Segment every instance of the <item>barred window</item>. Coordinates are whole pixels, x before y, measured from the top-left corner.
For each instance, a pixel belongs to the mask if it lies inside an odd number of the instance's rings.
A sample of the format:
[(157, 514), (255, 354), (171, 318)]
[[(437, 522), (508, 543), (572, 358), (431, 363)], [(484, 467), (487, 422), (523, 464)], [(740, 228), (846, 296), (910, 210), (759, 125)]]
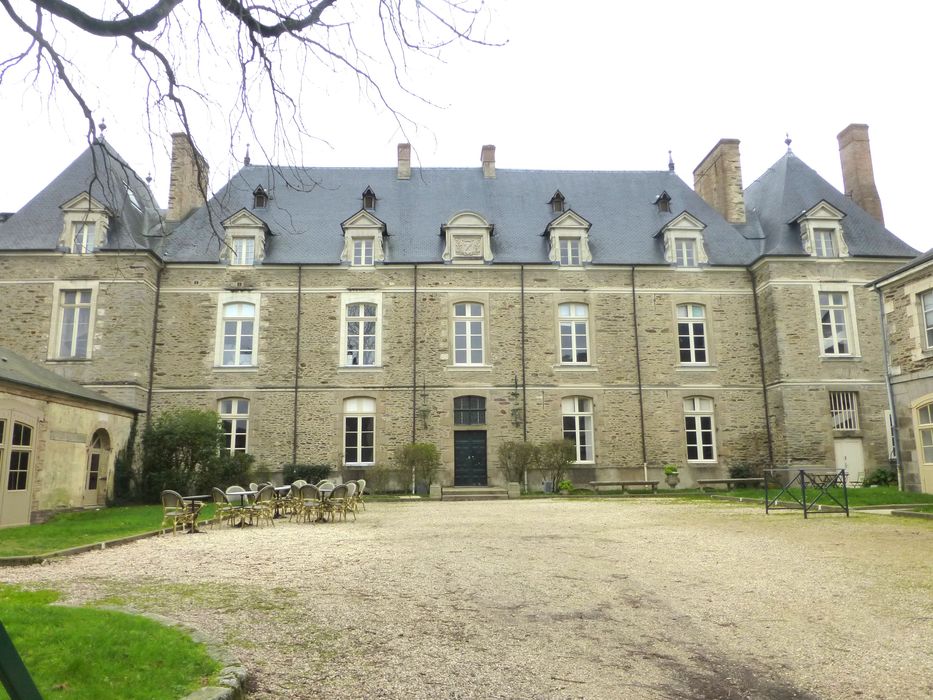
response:
[(859, 430), (858, 409), (857, 392), (830, 392), (830, 408), (833, 426), (833, 429), (837, 431), (850, 430)]
[(478, 396), (463, 396), (454, 398), (454, 425), (481, 425), (486, 423), (486, 402), (485, 398)]

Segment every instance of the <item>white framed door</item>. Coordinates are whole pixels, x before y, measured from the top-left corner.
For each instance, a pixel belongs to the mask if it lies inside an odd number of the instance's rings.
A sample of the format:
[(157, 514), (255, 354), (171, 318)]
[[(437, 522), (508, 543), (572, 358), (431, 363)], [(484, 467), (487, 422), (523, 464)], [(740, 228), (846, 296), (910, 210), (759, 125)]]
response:
[(864, 452), (861, 438), (839, 438), (834, 440), (835, 464), (837, 469), (846, 469), (846, 483), (853, 481), (861, 482), (864, 477)]

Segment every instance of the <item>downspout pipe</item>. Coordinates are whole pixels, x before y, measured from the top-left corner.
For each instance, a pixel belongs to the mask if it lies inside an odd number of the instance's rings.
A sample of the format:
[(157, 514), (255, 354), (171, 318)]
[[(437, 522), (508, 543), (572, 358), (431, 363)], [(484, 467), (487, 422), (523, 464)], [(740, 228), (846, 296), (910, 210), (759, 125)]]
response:
[(416, 262), (413, 267), (413, 309), (412, 332), (412, 402), (411, 429), (411, 443), (416, 443), (417, 417), (417, 336), (418, 314), (418, 266)]
[(146, 404), (146, 418), (145, 427), (148, 428), (151, 423), (151, 411), (153, 394), (154, 372), (154, 368), (156, 353), (156, 345), (159, 317), (159, 312), (161, 285), (164, 268), (164, 264), (160, 262), (156, 276), (155, 302), (151, 327), (151, 335), (147, 393)]
[(761, 318), (757, 290), (757, 279), (752, 268), (747, 268), (750, 279), (755, 318), (759, 360), (759, 369), (761, 378), (763, 402), (768, 450), (769, 465), (773, 470), (774, 466), (773, 438), (765, 372), (765, 365)]
[(901, 454), (897, 415), (895, 411), (895, 403), (889, 368), (889, 348), (888, 335), (886, 331), (886, 316), (884, 306), (884, 297), (881, 289), (874, 287), (878, 295), (882, 342), (882, 355), (884, 366), (884, 376), (892, 427), (898, 486), (899, 491), (905, 491), (905, 482), (903, 464)]
[(636, 369), (636, 375), (638, 390), (641, 446), (643, 463), (644, 481), (648, 481), (648, 468), (647, 451), (642, 381), (640, 355), (639, 332), (637, 309), (636, 281), (635, 274), (635, 265), (630, 266), (631, 278), (632, 308), (633, 317)]
[(293, 409), (292, 464), (297, 464), (298, 427), (299, 385), (301, 333), (303, 282), (303, 265), (298, 265), (297, 285), (296, 330), (294, 374)]
[[(524, 264), (520, 264), (520, 335), (522, 391), (522, 420), (523, 442), (527, 442), (527, 394), (526, 371), (526, 326), (525, 303), (525, 269)], [(528, 474), (526, 469), (524, 475), (524, 487), (526, 494), (528, 491)]]

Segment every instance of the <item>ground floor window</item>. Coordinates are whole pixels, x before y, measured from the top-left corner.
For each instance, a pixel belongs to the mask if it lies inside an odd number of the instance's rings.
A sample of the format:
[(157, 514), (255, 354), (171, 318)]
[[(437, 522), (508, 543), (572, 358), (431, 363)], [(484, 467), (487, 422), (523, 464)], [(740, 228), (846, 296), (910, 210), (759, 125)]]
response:
[(689, 397), (684, 400), (684, 410), (685, 432), (688, 461), (712, 462), (716, 460), (713, 406), (712, 399), (705, 397)]
[(594, 462), (593, 415), (593, 407), (591, 399), (584, 397), (567, 397), (562, 400), (562, 412), (563, 434), (564, 438), (574, 443), (576, 455), (576, 462)]
[(29, 426), (19, 422), (13, 422), (10, 445), (10, 456), (7, 487), (7, 491), (17, 491), (26, 490), (28, 481), (28, 475), (31, 459), (33, 443), (33, 429)]
[(346, 466), (367, 466), (374, 464), (374, 424), (376, 403), (374, 399), (366, 397), (355, 397), (344, 400), (344, 462)]
[(222, 399), (219, 403), (219, 410), (224, 436), (223, 447), (231, 453), (242, 452), (247, 452), (249, 400), (240, 398)]
[(917, 418), (918, 430), (920, 441), (919, 450), (922, 464), (933, 464), (933, 403), (929, 403), (919, 408), (917, 412)]

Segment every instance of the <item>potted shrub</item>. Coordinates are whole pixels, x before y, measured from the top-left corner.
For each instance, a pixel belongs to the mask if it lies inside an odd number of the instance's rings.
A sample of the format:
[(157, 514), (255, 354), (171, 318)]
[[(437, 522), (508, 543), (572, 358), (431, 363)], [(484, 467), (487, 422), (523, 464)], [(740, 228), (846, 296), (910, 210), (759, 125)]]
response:
[(674, 488), (680, 483), (679, 475), (679, 471), (677, 466), (673, 464), (668, 464), (664, 466), (665, 480), (669, 487)]
[(561, 495), (569, 495), (573, 488), (573, 483), (567, 479), (564, 479), (559, 482), (557, 489)]

